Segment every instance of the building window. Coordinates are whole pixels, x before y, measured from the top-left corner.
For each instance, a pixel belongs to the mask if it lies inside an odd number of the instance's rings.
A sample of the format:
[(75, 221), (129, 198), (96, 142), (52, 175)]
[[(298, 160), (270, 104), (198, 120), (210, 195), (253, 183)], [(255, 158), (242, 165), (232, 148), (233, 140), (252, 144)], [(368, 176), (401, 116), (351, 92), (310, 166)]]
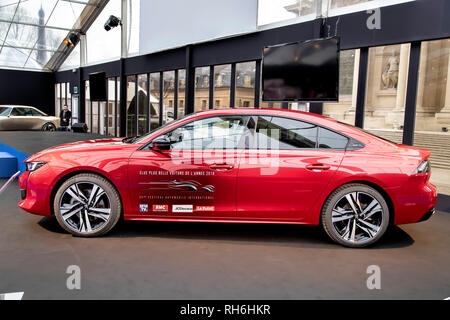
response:
[(92, 132), (92, 125), (91, 110), (90, 91), (90, 87), (88, 79), (86, 82), (85, 80), (85, 123), (87, 124), (88, 128), (88, 132)]
[(402, 142), (405, 107), (406, 91), (410, 50), (410, 44), (401, 44), (395, 45), (369, 48), (368, 76), (367, 80), (365, 109), (364, 128), (380, 136), (396, 142)]
[(339, 103), (324, 103), (323, 108), (323, 114), (339, 121), (349, 124), (354, 125), (355, 123), (356, 99), (357, 86), (358, 82), (359, 61), (360, 50), (348, 50), (340, 52), (339, 77)]
[(428, 41), (422, 42), (417, 93), (414, 145), (418, 147), (423, 147), (428, 149), (432, 152), (430, 158), (433, 167), (447, 169), (449, 168), (448, 157), (447, 150), (442, 146), (450, 146), (450, 39), (441, 39), (443, 40)]
[(163, 124), (170, 121), (174, 120), (174, 110), (172, 100), (169, 101), (169, 99), (173, 99), (174, 95), (175, 83), (175, 71), (168, 71), (163, 73)]
[(148, 96), (147, 92), (148, 82), (148, 78), (147, 74), (138, 75), (137, 82), (138, 80), (138, 100), (137, 98), (138, 104), (138, 136), (145, 134), (147, 131), (147, 124)]
[(132, 75), (134, 76), (128, 76), (127, 79), (127, 99), (126, 103), (127, 107), (127, 128), (126, 135), (129, 136), (134, 136), (136, 131), (137, 132), (135, 123), (136, 121), (136, 101), (135, 97), (136, 83), (136, 76)]
[(186, 77), (186, 73), (184, 69), (180, 69), (182, 70), (178, 70), (178, 100), (179, 98), (178, 107), (178, 118), (183, 117), (185, 113), (184, 101), (185, 97), (185, 89)]
[(214, 66), (214, 94), (215, 102), (214, 106), (217, 108), (228, 108), (230, 105), (230, 98), (231, 76), (231, 64), (221, 65)]
[(209, 77), (210, 67), (200, 67), (195, 69), (195, 93), (194, 112), (208, 109), (207, 108), (207, 102), (209, 99)]
[[(235, 105), (242, 107), (254, 107), (255, 85), (255, 79), (256, 61), (251, 62), (237, 63), (236, 66), (236, 84)], [(248, 102), (248, 104), (243, 104), (242, 101)]]

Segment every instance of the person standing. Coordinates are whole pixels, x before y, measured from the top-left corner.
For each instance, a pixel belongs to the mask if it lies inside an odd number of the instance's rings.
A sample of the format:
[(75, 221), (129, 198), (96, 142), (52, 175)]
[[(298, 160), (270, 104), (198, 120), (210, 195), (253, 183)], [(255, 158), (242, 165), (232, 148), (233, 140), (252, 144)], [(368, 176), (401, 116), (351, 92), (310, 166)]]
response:
[(64, 105), (63, 108), (60, 113), (60, 130), (63, 131), (67, 131), (71, 121), (71, 111), (69, 110), (67, 105)]

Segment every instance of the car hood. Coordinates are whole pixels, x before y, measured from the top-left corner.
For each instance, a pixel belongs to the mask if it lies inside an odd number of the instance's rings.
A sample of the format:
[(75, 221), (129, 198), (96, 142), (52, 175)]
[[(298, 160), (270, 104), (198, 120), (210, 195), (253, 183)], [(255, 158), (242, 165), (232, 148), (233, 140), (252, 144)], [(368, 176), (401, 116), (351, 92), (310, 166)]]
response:
[(40, 160), (46, 156), (53, 154), (61, 153), (65, 153), (90, 152), (100, 152), (111, 151), (117, 149), (129, 148), (134, 150), (138, 148), (138, 145), (124, 143), (122, 142), (123, 138), (110, 138), (106, 139), (98, 139), (68, 143), (52, 147), (41, 151), (29, 157), (26, 161), (31, 161)]

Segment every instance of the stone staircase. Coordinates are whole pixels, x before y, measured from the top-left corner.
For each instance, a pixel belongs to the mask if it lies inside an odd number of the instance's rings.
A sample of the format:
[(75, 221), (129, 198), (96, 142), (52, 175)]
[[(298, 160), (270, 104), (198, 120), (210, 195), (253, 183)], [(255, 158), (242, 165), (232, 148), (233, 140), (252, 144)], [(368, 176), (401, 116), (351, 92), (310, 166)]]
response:
[[(431, 167), (446, 169), (450, 170), (450, 133), (428, 132), (419, 131), (421, 132), (415, 132), (414, 139), (414, 146), (427, 149), (431, 151), (430, 162), (431, 160)], [(367, 130), (374, 134), (397, 143), (402, 143), (402, 131), (392, 130)]]

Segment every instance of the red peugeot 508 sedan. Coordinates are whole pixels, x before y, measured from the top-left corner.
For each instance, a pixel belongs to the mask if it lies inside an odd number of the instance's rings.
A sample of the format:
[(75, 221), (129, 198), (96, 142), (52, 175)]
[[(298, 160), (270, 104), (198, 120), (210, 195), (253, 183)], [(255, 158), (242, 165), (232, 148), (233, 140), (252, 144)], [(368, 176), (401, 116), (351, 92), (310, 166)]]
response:
[(229, 109), (205, 111), (190, 115), (166, 125), (141, 137), (105, 139), (71, 143), (51, 148), (36, 154), (26, 160), (27, 170), (19, 179), (22, 199), (18, 206), (30, 213), (47, 216), (55, 215), (62, 228), (76, 236), (90, 237), (103, 235), (112, 229), (123, 214), (123, 220), (302, 224), (321, 225), (332, 240), (345, 246), (361, 247), (373, 244), (382, 237), (389, 225), (407, 224), (426, 220), (433, 214), (437, 196), (436, 187), (430, 183), (429, 151), (393, 143), (326, 117), (294, 111), (267, 109)]

